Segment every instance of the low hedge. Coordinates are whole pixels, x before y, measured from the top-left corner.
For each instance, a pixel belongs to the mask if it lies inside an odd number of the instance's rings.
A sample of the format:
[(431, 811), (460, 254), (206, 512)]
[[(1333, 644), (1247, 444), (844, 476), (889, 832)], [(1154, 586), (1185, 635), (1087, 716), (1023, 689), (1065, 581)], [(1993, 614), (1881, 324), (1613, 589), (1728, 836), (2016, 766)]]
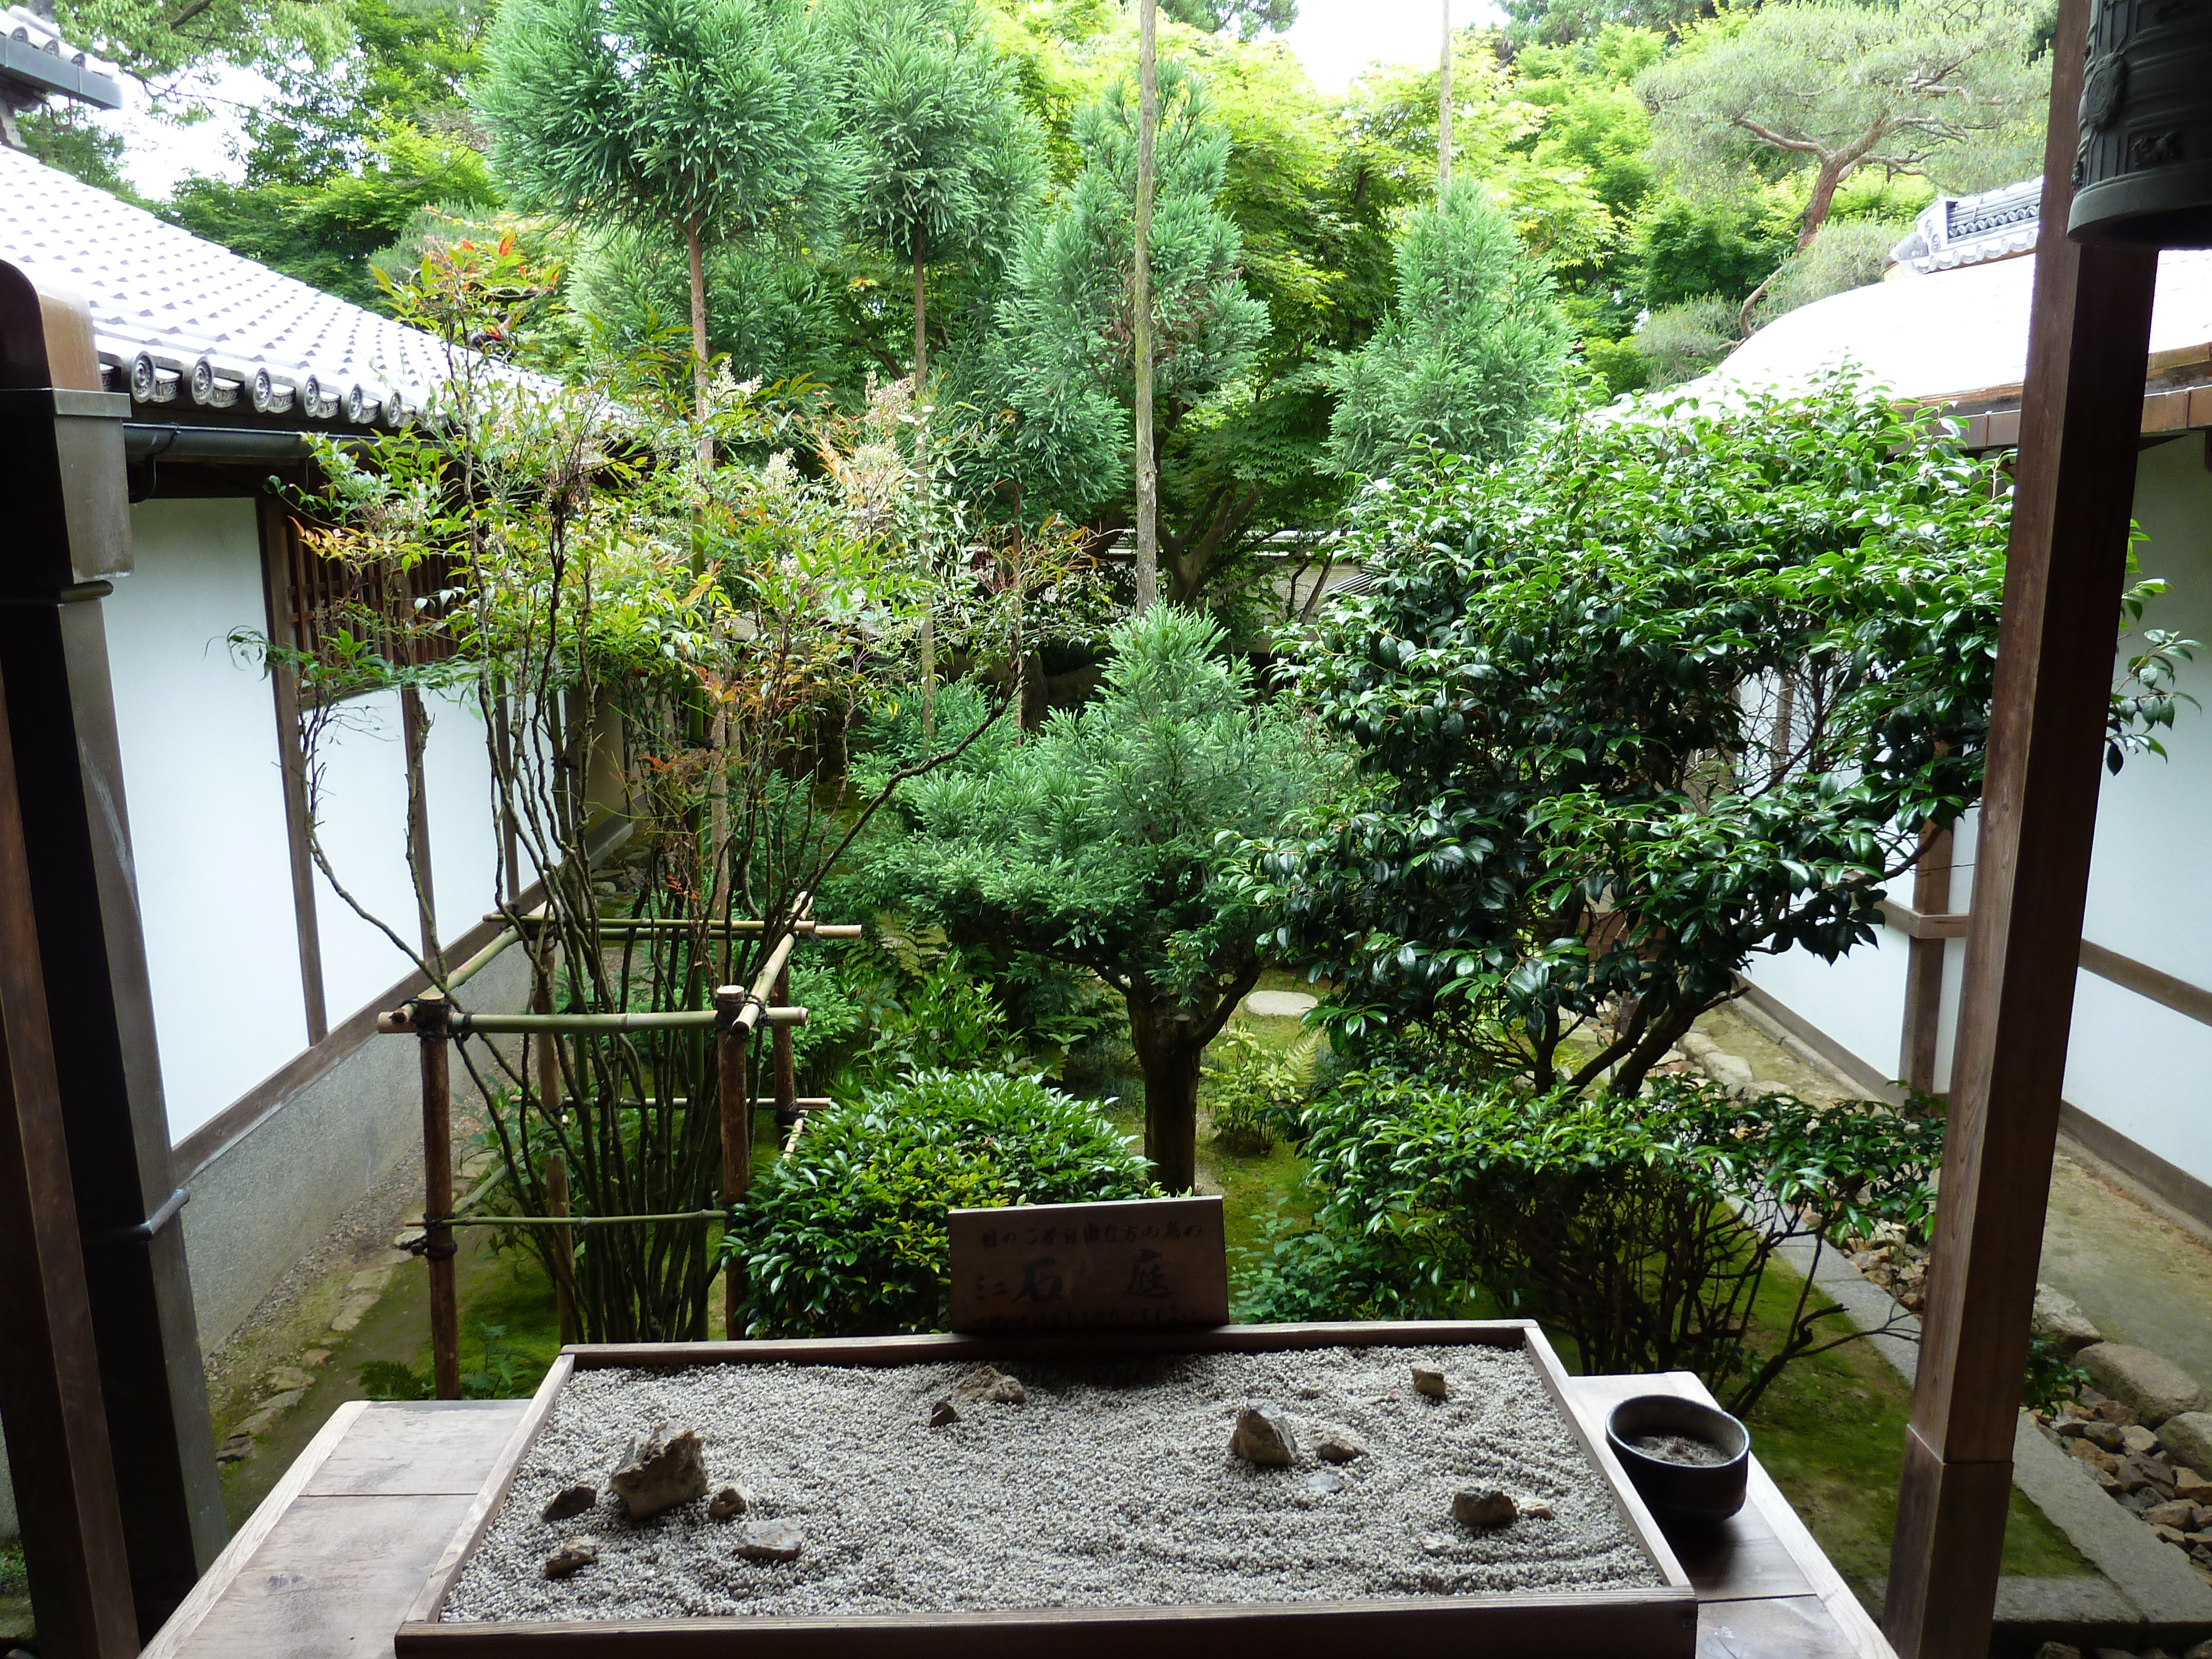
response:
[(1092, 1104), (1048, 1091), (1037, 1079), (979, 1072), (927, 1071), (811, 1116), (795, 1153), (762, 1171), (723, 1244), (725, 1256), (741, 1261), (746, 1285), (736, 1322), (745, 1337), (867, 1335), (943, 1330), (948, 1320), (949, 1279), (948, 1209), (1115, 1200), (1159, 1195), (1141, 1155)]

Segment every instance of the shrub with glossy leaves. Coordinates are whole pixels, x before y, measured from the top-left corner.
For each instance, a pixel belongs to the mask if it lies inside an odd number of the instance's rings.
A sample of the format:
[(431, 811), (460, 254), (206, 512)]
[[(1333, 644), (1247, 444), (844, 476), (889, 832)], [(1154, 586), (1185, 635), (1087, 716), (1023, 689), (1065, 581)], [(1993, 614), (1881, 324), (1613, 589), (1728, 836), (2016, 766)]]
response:
[(931, 1071), (811, 1116), (792, 1158), (771, 1164), (758, 1176), (723, 1249), (741, 1261), (747, 1287), (736, 1324), (744, 1337), (872, 1335), (945, 1329), (950, 1287), (947, 1212), (950, 1209), (1129, 1199), (1156, 1195), (1141, 1157), (1092, 1104), (1049, 1092), (1037, 1080), (987, 1073)]
[(1792, 1239), (1835, 1240), (1888, 1224), (1923, 1237), (1930, 1219), (1943, 1124), (1869, 1100), (1816, 1106), (1777, 1093), (1745, 1103), (1705, 1082), (1662, 1077), (1643, 1097), (1528, 1092), (1507, 1082), (1454, 1088), (1425, 1078), (1355, 1073), (1305, 1113), (1306, 1149), (1321, 1203), (1314, 1231), (1282, 1239), (1245, 1304), (1246, 1316), (1372, 1316), (1374, 1311), (1468, 1310), (1486, 1294), (1506, 1316), (1531, 1317), (1571, 1340), (1585, 1371), (1695, 1370), (1739, 1413), (1794, 1359), (1857, 1336), (1801, 1289), (1789, 1322), (1759, 1352), (1747, 1348), (1753, 1307), (1774, 1253)]

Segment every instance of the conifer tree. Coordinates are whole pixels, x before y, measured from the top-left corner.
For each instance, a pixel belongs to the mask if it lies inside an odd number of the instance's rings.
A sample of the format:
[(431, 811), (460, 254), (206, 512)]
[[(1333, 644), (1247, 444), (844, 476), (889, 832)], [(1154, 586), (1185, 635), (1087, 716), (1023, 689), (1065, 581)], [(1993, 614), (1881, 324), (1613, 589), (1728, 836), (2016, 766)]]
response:
[(805, 13), (797, 0), (505, 0), (491, 35), (479, 104), (494, 136), (494, 162), (525, 208), (549, 211), (591, 229), (626, 228), (677, 237), (688, 252), (696, 395), (702, 414), (708, 402), (705, 250), (719, 242), (761, 236), (841, 197), (848, 169), (830, 121), (828, 100)]
[(1397, 290), (1392, 313), (1361, 350), (1338, 359), (1326, 373), (1339, 401), (1331, 422), (1330, 457), (1346, 472), (1385, 472), (1419, 440), (1452, 452), (1500, 459), (1516, 446), (1530, 419), (1559, 391), (1571, 331), (1554, 299), (1552, 282), (1520, 247), (1510, 222), (1477, 180), (1463, 179), (1450, 185), (1437, 203), (1411, 215), (1399, 244)]

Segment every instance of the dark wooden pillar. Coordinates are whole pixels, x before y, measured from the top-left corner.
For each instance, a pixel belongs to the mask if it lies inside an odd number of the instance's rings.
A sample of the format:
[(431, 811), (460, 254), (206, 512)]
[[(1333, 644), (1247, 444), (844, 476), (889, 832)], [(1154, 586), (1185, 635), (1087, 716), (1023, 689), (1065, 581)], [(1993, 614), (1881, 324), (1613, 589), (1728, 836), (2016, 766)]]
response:
[(2089, 0), (2063, 0), (2059, 19), (2014, 510), (1947, 1145), (1924, 1328), (1891, 1567), (1885, 1626), (1903, 1659), (1980, 1659), (1987, 1654), (2012, 1471), (2011, 1461), (2074, 994), (2132, 500), (2155, 266), (2154, 253), (2081, 248), (2066, 239)]
[(122, 1516), (137, 1629), (149, 1637), (211, 1561), (227, 1535), (171, 1164), (99, 599), (129, 565), (129, 526), (118, 422), (128, 403), (101, 391), (88, 314), (80, 303), (39, 292), (26, 274), (0, 261), (0, 394), (15, 402), (0, 432), (0, 492), (10, 512), (9, 562), (0, 576), (0, 688), (21, 814), (24, 865), (46, 1007), (108, 1438), (130, 1492)]
[[(1935, 1094), (1947, 939), (1916, 937), (1910, 941), (1899, 1077), (1911, 1089), (1923, 1094)], [(1947, 913), (1950, 908), (1954, 837), (1950, 827), (1924, 826), (1913, 887), (1913, 910), (1924, 916)]]

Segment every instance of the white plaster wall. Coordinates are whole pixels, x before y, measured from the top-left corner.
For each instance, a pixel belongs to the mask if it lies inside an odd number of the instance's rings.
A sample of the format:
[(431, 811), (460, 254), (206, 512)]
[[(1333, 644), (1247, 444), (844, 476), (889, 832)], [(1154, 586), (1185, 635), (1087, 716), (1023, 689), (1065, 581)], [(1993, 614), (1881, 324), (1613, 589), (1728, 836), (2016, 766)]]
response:
[[(2138, 551), (2142, 573), (2170, 584), (2145, 621), (2204, 642), (2209, 648), (2181, 670), (2180, 685), (2203, 706), (2181, 709), (2173, 731), (2162, 736), (2170, 757), (2139, 757), (2102, 781), (2084, 938), (2199, 987), (2212, 988), (2212, 869), (2203, 852), (2212, 817), (2212, 484), (2205, 434), (2192, 434), (2145, 452), (2139, 461), (2135, 514), (2148, 539)], [(2064, 1096), (2074, 1104), (2200, 1180), (2212, 1182), (2212, 1030), (2085, 972), (2078, 981)], [(2122, 641), (2123, 657), (2140, 644)]]
[[(145, 501), (131, 509), (137, 568), (102, 604), (165, 1096), (172, 1139), (188, 1134), (289, 1059), (307, 1041), (272, 690), (258, 668), (234, 660), (225, 640), (234, 628), (264, 629), (267, 623), (254, 502), (237, 498)], [(250, 1000), (254, 1017), (239, 1018), (242, 1000)]]
[(486, 724), (472, 688), (464, 687), (452, 696), (425, 699), (432, 726), (424, 757), (425, 790), (428, 810), (437, 920), (441, 940), (451, 940), (477, 926), (495, 902), (499, 878), (497, 818), (491, 795), (491, 769)]
[[(320, 845), (337, 880), (358, 903), (413, 948), (420, 945), (416, 901), (406, 863), (406, 763), (399, 699), (396, 691), (350, 699), (319, 744), (320, 774), (314, 800)], [(316, 898), (326, 1006), (331, 1024), (340, 1024), (410, 971), (412, 962), (379, 928), (352, 908), (319, 870)]]

